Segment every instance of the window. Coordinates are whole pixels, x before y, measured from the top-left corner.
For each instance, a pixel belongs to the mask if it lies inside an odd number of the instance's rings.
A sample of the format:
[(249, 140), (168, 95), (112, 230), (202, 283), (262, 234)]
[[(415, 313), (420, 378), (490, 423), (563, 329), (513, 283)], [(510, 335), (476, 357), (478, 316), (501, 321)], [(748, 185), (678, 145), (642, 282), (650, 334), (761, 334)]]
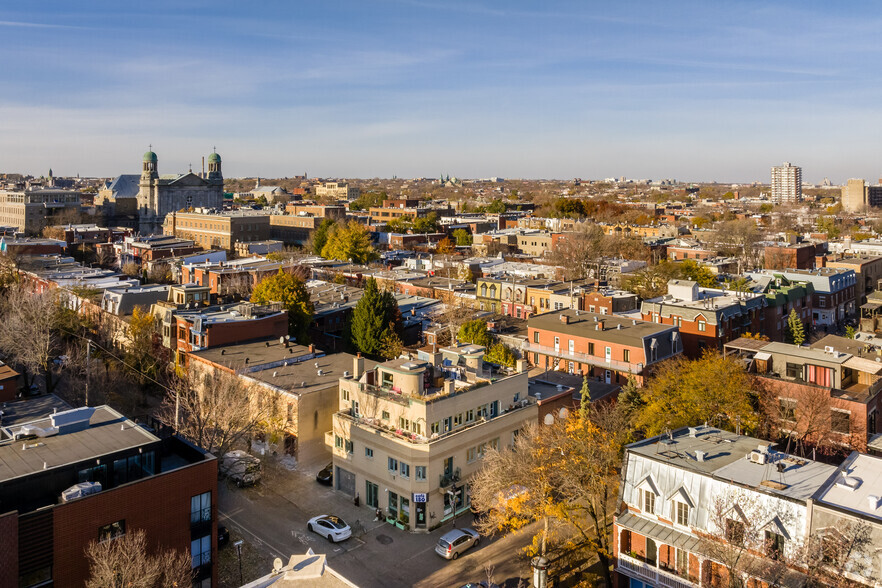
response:
[(802, 364), (786, 363), (786, 375), (788, 378), (801, 379), (802, 377)]
[(191, 548), (192, 568), (196, 568), (211, 563), (211, 536), (210, 534), (191, 541)]
[(677, 524), (684, 526), (688, 526), (689, 522), (689, 507), (686, 503), (680, 502), (676, 502), (676, 520)]
[(340, 449), (342, 449), (344, 445), (343, 442), (343, 438), (338, 435), (335, 434), (335, 448)]
[(471, 463), (477, 460), (476, 448), (472, 446), (472, 448), (467, 449), (467, 463)]
[(826, 387), (831, 387), (832, 385), (833, 368), (830, 368), (812, 365), (808, 365), (807, 370), (808, 374), (807, 381), (814, 384)]
[(491, 448), (498, 451), (499, 449), (499, 437), (492, 439), (488, 444)]
[(191, 509), (190, 520), (191, 524), (211, 521), (211, 492), (207, 492), (202, 494), (191, 497)]
[(463, 423), (463, 413), (460, 413), (454, 416), (454, 426), (461, 426)]
[(125, 534), (125, 520), (123, 519), (99, 528), (99, 541), (107, 541), (116, 538)]
[(410, 476), (410, 465), (403, 462), (401, 462), (400, 465), (399, 472), (400, 470), (400, 475), (404, 478), (409, 478)]
[(625, 349), (624, 351), (623, 349), (623, 361), (626, 362), (630, 362), (630, 351), (629, 349)]
[(777, 561), (782, 556), (784, 549), (784, 536), (769, 530), (765, 530), (765, 545), (767, 558), (768, 557)]
[(384, 410), (383, 410), (381, 415), (383, 420), (389, 420), (390, 418), (390, 414), (388, 411)]
[(373, 458), (374, 454), (373, 449), (368, 447), (365, 447), (365, 457), (369, 458)]
[(642, 510), (647, 513), (654, 514), (655, 508), (655, 501), (656, 497), (655, 493), (650, 490), (641, 489), (642, 499)]
[(789, 399), (779, 398), (779, 412), (780, 418), (784, 421), (788, 421), (792, 422), (796, 420), (795, 415), (795, 411), (797, 404), (797, 400)]
[(698, 331), (701, 332), (705, 332), (706, 330), (706, 322), (704, 321), (699, 320), (698, 323)]
[(468, 423), (473, 422), (475, 419), (475, 413), (474, 409), (470, 409), (466, 411), (465, 416), (465, 422)]
[(344, 445), (345, 445), (345, 449), (347, 453), (352, 454), (354, 449), (353, 441), (346, 439)]
[(431, 433), (434, 434), (439, 434), (440, 432), (440, 421), (437, 421), (431, 424)]
[(726, 523), (725, 535), (728, 542), (735, 545), (740, 546), (743, 544), (745, 532), (744, 522), (727, 518)]
[(594, 343), (590, 342), (588, 344), (588, 355), (594, 355)]
[(350, 400), (349, 390), (344, 388), (341, 392), (342, 398), (345, 402)]
[(831, 429), (834, 432), (842, 434), (850, 434), (850, 414), (849, 412), (836, 409), (831, 409), (830, 415)]
[(540, 335), (538, 331), (534, 331), (533, 335), (533, 339), (534, 343), (538, 344), (540, 341)]
[(403, 417), (399, 417), (399, 428), (403, 430), (409, 430), (410, 420)]
[(677, 548), (676, 553), (676, 562), (675, 564), (677, 573), (684, 576), (688, 574), (688, 552), (682, 549)]
[(398, 468), (398, 462), (395, 458), (389, 457), (388, 460), (388, 470), (392, 473), (393, 473), (397, 472)]
[(443, 422), (444, 422), (444, 432), (449, 432), (452, 428), (452, 417), (446, 417)]

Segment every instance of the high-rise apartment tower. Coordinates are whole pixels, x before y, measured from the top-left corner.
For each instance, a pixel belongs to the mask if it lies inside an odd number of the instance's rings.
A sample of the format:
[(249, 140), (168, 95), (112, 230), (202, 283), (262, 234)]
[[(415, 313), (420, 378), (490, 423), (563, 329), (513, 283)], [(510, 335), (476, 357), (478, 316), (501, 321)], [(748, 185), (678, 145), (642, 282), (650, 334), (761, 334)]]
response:
[(802, 201), (802, 193), (801, 189), (802, 179), (802, 171), (801, 167), (795, 166), (786, 161), (782, 166), (776, 166), (771, 168), (771, 190), (772, 200), (777, 203), (788, 202), (798, 203)]

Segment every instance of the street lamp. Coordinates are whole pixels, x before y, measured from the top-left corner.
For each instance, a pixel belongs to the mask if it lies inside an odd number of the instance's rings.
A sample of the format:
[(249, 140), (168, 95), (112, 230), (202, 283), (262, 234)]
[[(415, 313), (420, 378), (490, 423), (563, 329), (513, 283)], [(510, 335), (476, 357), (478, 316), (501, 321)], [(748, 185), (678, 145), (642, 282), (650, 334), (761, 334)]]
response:
[(240, 585), (244, 584), (243, 578), (242, 567), (241, 554), (242, 546), (244, 542), (243, 540), (239, 540), (233, 543), (236, 548), (238, 557), (238, 561), (240, 577)]
[(546, 588), (547, 584), (547, 576), (548, 560), (542, 556), (538, 556), (531, 559), (531, 566), (533, 570), (533, 588)]

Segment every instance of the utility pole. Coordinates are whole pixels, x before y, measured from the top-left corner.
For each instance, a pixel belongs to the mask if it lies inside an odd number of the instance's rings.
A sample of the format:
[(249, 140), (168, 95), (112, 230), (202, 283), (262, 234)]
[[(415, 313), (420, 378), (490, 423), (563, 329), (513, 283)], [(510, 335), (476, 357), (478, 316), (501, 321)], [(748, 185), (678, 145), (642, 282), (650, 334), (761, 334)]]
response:
[(87, 348), (86, 353), (86, 366), (85, 389), (85, 406), (88, 407), (89, 405), (89, 379), (91, 363), (90, 364), (91, 339), (86, 339)]

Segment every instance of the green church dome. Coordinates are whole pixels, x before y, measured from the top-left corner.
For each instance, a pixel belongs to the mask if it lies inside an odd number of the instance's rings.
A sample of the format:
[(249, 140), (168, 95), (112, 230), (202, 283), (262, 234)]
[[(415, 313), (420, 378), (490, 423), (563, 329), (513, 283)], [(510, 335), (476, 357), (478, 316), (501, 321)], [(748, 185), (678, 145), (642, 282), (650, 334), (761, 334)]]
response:
[(219, 163), (221, 162), (221, 158), (219, 154), (215, 152), (214, 152), (209, 155), (208, 160), (211, 163)]
[(151, 162), (156, 163), (157, 161), (157, 156), (154, 152), (150, 151), (149, 151), (144, 154), (143, 159), (144, 162)]

